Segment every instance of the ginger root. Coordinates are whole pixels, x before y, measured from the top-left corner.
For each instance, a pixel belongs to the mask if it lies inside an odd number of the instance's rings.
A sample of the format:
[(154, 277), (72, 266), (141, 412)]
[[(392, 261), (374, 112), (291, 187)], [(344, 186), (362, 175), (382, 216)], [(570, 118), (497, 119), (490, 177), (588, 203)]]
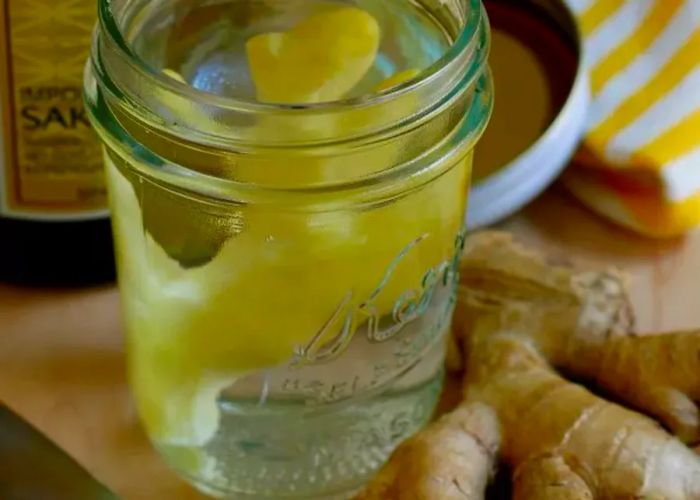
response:
[[(633, 334), (633, 316), (623, 276), (615, 270), (581, 271), (560, 262), (550, 262), (514, 242), (511, 236), (501, 233), (480, 233), (467, 240), (448, 368), (455, 370), (465, 368), (462, 405), (399, 448), (385, 468), (359, 499), (413, 500), (482, 498), (494, 460), (501, 426), (500, 458), (512, 468), (513, 496), (516, 500), (551, 500), (700, 499), (700, 448), (692, 450), (650, 417), (657, 418), (681, 438), (692, 443), (700, 437), (697, 402), (700, 398), (700, 331), (642, 337)], [(633, 409), (615, 404), (560, 376), (555, 369), (601, 388)]]
[(564, 366), (576, 375), (595, 382), (604, 389), (630, 405), (658, 419), (687, 443), (696, 444), (700, 441), (700, 414), (696, 401), (700, 401), (700, 331), (612, 339), (587, 351), (586, 357), (571, 357)]
[[(498, 322), (485, 317), (478, 321), (472, 338), (466, 382), (466, 400), (484, 403), (495, 410), (502, 424), (503, 432), (502, 456), (515, 470), (515, 498), (587, 498), (608, 499), (663, 498), (667, 500), (700, 498), (700, 457), (650, 419), (597, 397), (581, 386), (564, 380), (552, 370), (532, 339), (516, 330), (501, 330)], [(556, 487), (563, 478), (569, 487), (564, 494)], [(532, 494), (532, 485), (538, 485), (539, 494)]]
[(593, 494), (581, 477), (569, 467), (562, 456), (548, 454), (528, 460), (515, 471), (513, 479), (514, 487), (513, 498), (519, 500), (593, 500)]
[(388, 463), (363, 493), (358, 496), (356, 500), (457, 500), (482, 499), (488, 482), (492, 475), (500, 440), (499, 424), (493, 411), (482, 404), (463, 404), (450, 414), (445, 416), (398, 448)]
[[(484, 232), (467, 239), (461, 272), (460, 293), (454, 329), (458, 336), (471, 330), (470, 322), (486, 313), (498, 315), (504, 328), (510, 323), (523, 326), (526, 321), (528, 330), (547, 359), (557, 366), (565, 365), (570, 357), (591, 345), (600, 345), (609, 339), (629, 336), (633, 329), (633, 317), (624, 277), (617, 270), (579, 271), (571, 266), (547, 262), (543, 256), (516, 243), (510, 234), (498, 232)], [(521, 309), (510, 307), (519, 304)], [(526, 308), (526, 315), (520, 314)]]
[(639, 336), (632, 335), (632, 315), (624, 281), (617, 271), (580, 272), (568, 266), (548, 264), (542, 256), (526, 249), (514, 242), (511, 236), (501, 233), (481, 233), (468, 242), (462, 277), (462, 314), (473, 319), (486, 311), (497, 312), (503, 328), (515, 323), (528, 331), (550, 363), (567, 374), (593, 383), (634, 408), (658, 419), (687, 443), (700, 443), (700, 413), (695, 402), (700, 400), (700, 331), (661, 335)]

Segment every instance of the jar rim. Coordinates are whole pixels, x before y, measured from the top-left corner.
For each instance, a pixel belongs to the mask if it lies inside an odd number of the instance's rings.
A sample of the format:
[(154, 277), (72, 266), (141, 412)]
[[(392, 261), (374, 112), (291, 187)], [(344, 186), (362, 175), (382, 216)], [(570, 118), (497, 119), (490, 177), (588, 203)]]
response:
[[(325, 102), (296, 104), (282, 103), (270, 103), (236, 97), (223, 96), (201, 90), (176, 80), (161, 72), (154, 71), (129, 45), (123, 35), (112, 10), (113, 0), (98, 0), (98, 17), (101, 31), (118, 51), (118, 56), (142, 77), (157, 84), (158, 87), (183, 97), (196, 100), (204, 105), (227, 111), (293, 113), (308, 111), (321, 113), (340, 108), (349, 109), (382, 105), (416, 91), (427, 83), (437, 78), (451, 67), (459, 62), (460, 57), (473, 46), (479, 43), (480, 30), (484, 23), (485, 14), (480, 0), (458, 0), (464, 7), (465, 21), (457, 37), (441, 57), (413, 78), (384, 91), (380, 92)], [(482, 66), (486, 62), (482, 60), (473, 60), (474, 66)], [(471, 70), (475, 75), (479, 72)]]
[[(486, 61), (489, 48), (488, 21), (480, 0), (458, 0), (461, 6), (471, 6), (468, 12), (445, 12), (461, 26), (460, 37), (436, 64), (445, 64), (427, 78), (423, 75), (383, 94), (347, 101), (351, 106), (338, 108), (342, 101), (305, 106), (282, 106), (231, 99), (195, 90), (149, 68), (144, 62), (128, 57), (131, 50), (119, 33), (121, 47), (112, 41), (103, 28), (96, 31), (91, 60), (86, 68), (85, 97), (91, 121), (107, 147), (119, 156), (140, 159), (133, 166), (142, 174), (177, 189), (225, 199), (235, 192), (239, 200), (270, 196), (278, 199), (300, 195), (323, 199), (331, 192), (364, 198), (374, 192), (383, 193), (399, 176), (410, 176), (417, 184), (439, 173), (446, 164), (467, 153), (482, 134), (491, 112), (493, 102), (491, 80)], [(254, 158), (272, 158), (282, 154), (292, 154), (300, 158), (329, 157), (368, 158), (376, 148), (388, 147), (402, 136), (427, 131), (438, 120), (452, 128), (443, 135), (439, 126), (421, 140), (414, 140), (408, 154), (404, 149), (387, 164), (367, 164), (358, 171), (334, 164), (336, 175), (322, 176), (312, 182), (301, 181), (292, 185), (247, 177), (245, 172), (259, 174)], [(171, 87), (195, 92), (194, 98), (169, 92)], [(269, 124), (270, 134), (263, 134), (249, 123)], [(153, 89), (161, 80), (169, 87)], [(343, 123), (343, 128), (329, 126), (325, 123)], [(451, 113), (455, 104), (464, 112)], [(112, 0), (100, 0), (102, 8)], [(172, 105), (178, 98), (182, 106)], [(343, 117), (333, 114), (350, 112)]]

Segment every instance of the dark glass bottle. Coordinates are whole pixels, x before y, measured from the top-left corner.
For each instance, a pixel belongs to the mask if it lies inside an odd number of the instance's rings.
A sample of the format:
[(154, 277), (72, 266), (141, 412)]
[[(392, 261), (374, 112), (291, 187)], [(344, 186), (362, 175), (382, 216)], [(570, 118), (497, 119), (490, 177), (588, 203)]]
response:
[(108, 282), (114, 279), (114, 264), (111, 229), (108, 219), (73, 222), (44, 222), (0, 217), (0, 282), (39, 286), (78, 286)]
[(79, 285), (102, 282), (113, 279), (114, 273), (111, 232), (106, 207), (106, 196), (100, 145), (85, 115), (81, 92), (83, 68), (89, 51), (92, 30), (96, 17), (94, 1), (40, 0), (45, 8), (37, 9), (36, 3), (23, 0), (0, 0), (0, 281), (34, 285)]

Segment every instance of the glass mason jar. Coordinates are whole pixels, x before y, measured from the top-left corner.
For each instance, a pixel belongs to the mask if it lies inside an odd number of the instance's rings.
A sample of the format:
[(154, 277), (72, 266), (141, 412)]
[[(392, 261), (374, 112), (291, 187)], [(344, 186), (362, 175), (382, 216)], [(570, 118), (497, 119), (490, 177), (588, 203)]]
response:
[(423, 67), (392, 87), (322, 104), (266, 104), (245, 96), (247, 70), (234, 51), (217, 49), (244, 27), (250, 33), (296, 20), (320, 1), (101, 0), (99, 25), (86, 75), (86, 98), (91, 118), (103, 141), (127, 334), (130, 378), (140, 416), (153, 443), (172, 467), (207, 494), (240, 498), (347, 498), (372, 476), (396, 446), (429, 420), (440, 391), (446, 338), (453, 309), (473, 149), (489, 117), (493, 98), (485, 59), (490, 38), (480, 0), (356, 0), (351, 3), (374, 15), (383, 32), (377, 62)]

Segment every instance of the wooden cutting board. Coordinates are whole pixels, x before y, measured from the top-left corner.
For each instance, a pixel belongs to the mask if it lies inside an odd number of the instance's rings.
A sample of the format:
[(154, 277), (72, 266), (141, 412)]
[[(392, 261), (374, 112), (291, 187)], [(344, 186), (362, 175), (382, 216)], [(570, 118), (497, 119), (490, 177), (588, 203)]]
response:
[[(151, 449), (138, 425), (125, 380), (124, 355), (117, 293), (112, 287), (72, 292), (54, 292), (23, 290), (0, 285), (0, 399), (41, 429), (125, 500), (157, 499), (180, 500), (202, 498), (169, 472)], [(626, 269), (632, 277), (633, 298), (641, 332), (700, 327), (700, 231), (680, 240), (660, 242), (646, 240), (617, 228), (592, 215), (556, 187), (502, 227), (517, 233), (524, 241), (560, 255), (594, 265), (614, 265)]]

